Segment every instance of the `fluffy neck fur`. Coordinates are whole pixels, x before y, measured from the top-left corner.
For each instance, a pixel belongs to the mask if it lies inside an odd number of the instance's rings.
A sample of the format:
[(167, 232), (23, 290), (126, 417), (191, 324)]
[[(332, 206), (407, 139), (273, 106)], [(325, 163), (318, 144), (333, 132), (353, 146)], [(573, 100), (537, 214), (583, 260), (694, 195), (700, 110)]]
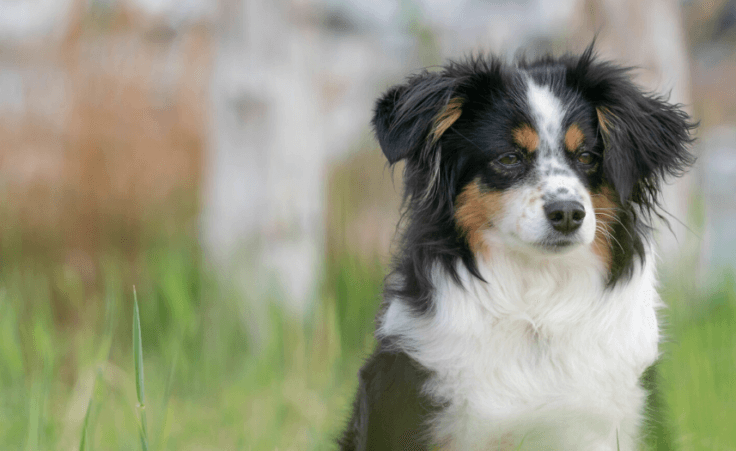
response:
[(434, 440), (451, 449), (475, 450), (518, 445), (523, 440), (525, 449), (616, 449), (618, 440), (620, 449), (633, 449), (637, 434), (639, 413), (645, 394), (638, 384), (639, 375), (657, 358), (658, 330), (656, 312), (660, 302), (655, 290), (655, 278), (651, 248), (645, 264), (637, 263), (630, 281), (611, 287), (606, 284), (606, 269), (588, 248), (581, 248), (563, 256), (529, 256), (508, 249), (496, 242), (488, 256), (476, 256), (482, 280), (473, 275), (458, 261), (459, 284), (438, 264), (433, 267), (431, 278), (434, 286), (432, 309), (420, 314), (400, 298), (389, 299), (378, 330), (379, 338), (388, 338), (433, 374), (423, 389), (435, 402), (446, 407), (432, 420)]

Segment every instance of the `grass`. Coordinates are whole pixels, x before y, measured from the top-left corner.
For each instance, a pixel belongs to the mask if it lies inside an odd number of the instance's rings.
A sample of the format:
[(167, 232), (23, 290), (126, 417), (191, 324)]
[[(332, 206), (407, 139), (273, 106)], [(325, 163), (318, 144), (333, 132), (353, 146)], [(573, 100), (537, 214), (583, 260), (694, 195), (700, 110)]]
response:
[[(295, 320), (274, 305), (267, 316), (268, 338), (257, 346), (247, 327), (247, 313), (239, 297), (216, 280), (202, 263), (196, 246), (186, 242), (152, 247), (131, 265), (113, 255), (106, 257), (98, 286), (87, 286), (72, 269), (22, 262), (0, 266), (0, 450), (119, 450), (141, 449), (164, 450), (240, 449), (245, 450), (333, 450), (332, 441), (344, 422), (354, 392), (356, 371), (373, 344), (371, 336), (373, 316), (378, 306), (383, 269), (377, 262), (339, 254), (328, 259), (321, 301), (305, 320)], [(660, 368), (667, 427), (681, 450), (736, 450), (736, 386), (736, 336), (736, 286), (732, 272), (722, 272), (707, 289), (697, 289), (692, 279), (675, 278), (666, 281), (662, 291), (668, 305), (669, 341), (663, 345), (664, 358)], [(649, 444), (649, 449), (660, 449), (657, 436)]]
[(670, 305), (670, 340), (663, 346), (665, 357), (662, 361), (663, 391), (665, 401), (670, 408), (670, 419), (679, 435), (678, 439), (682, 449), (736, 450), (736, 430), (732, 425), (736, 423), (736, 331), (736, 289), (732, 270), (714, 274), (715, 279), (707, 290), (697, 292), (687, 285), (687, 280), (673, 281), (663, 290)]
[(134, 363), (138, 414), (139, 414), (139, 431), (142, 451), (148, 451), (148, 437), (145, 404), (145, 396), (144, 373), (143, 356), (141, 332), (139, 308), (137, 298), (137, 294), (134, 285), (133, 290), (134, 306), (133, 313), (133, 343)]
[[(344, 257), (329, 270), (321, 302), (305, 320), (295, 320), (274, 306), (268, 313), (269, 337), (257, 347), (247, 328), (246, 311), (240, 298), (216, 281), (201, 264), (196, 247), (188, 243), (152, 248), (134, 262), (135, 270), (131, 270), (124, 258), (106, 257), (98, 288), (88, 286), (69, 268), (24, 261), (0, 267), (0, 450), (105, 449), (323, 449), (340, 427), (351, 398), (356, 371), (371, 345), (372, 320), (378, 301), (382, 272), (377, 263)], [(132, 285), (135, 281), (138, 302), (133, 301)], [(362, 324), (350, 324), (357, 314)], [(137, 337), (131, 347), (130, 330)], [(142, 369), (146, 366), (144, 391)], [(139, 315), (132, 313), (138, 303)]]

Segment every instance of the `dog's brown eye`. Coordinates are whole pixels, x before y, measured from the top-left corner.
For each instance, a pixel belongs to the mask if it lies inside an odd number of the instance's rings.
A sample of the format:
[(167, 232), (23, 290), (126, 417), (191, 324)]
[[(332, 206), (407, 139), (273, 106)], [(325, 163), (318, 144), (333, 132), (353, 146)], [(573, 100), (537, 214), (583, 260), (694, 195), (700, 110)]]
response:
[(518, 164), (521, 160), (519, 156), (515, 153), (510, 153), (502, 156), (498, 159), (498, 162), (506, 166), (513, 166)]
[(589, 165), (593, 163), (594, 161), (594, 156), (592, 153), (588, 152), (584, 152), (580, 154), (579, 154), (577, 158), (577, 160), (581, 163), (585, 165)]

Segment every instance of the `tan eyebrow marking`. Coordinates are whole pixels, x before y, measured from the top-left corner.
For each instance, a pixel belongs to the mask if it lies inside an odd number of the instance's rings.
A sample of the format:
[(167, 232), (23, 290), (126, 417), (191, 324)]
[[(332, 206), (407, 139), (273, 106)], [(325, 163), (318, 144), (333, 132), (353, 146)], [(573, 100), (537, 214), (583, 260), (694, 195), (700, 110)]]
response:
[(565, 135), (564, 139), (566, 150), (569, 152), (574, 152), (583, 144), (584, 140), (584, 135), (583, 133), (577, 124), (572, 124), (568, 129)]
[(449, 100), (447, 106), (439, 113), (434, 122), (433, 128), (431, 132), (431, 141), (433, 144), (458, 120), (462, 113), (463, 98), (457, 97)]
[(530, 126), (530, 125), (526, 124), (513, 130), (512, 135), (515, 142), (520, 146), (525, 149), (529, 152), (534, 152), (537, 148), (539, 144), (539, 137), (536, 131)]

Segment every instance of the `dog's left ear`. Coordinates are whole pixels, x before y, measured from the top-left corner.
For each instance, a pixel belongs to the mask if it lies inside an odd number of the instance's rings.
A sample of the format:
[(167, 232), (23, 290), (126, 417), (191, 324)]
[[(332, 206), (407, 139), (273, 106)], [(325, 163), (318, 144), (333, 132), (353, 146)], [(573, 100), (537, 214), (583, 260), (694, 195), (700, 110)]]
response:
[(667, 175), (679, 177), (694, 160), (687, 147), (691, 141), (690, 130), (694, 127), (688, 122), (689, 116), (676, 105), (669, 104), (662, 98), (643, 94), (637, 91), (628, 92), (620, 98), (619, 102), (596, 107), (600, 134), (604, 142), (603, 170), (605, 175), (614, 186), (622, 201), (630, 200), (636, 203), (648, 205), (655, 202), (661, 180)]
[(424, 150), (428, 148), (427, 144), (434, 144), (439, 138), (461, 115), (462, 99), (452, 97), (455, 80), (437, 73), (424, 72), (409, 79), (406, 84), (393, 87), (378, 100), (374, 112), (373, 123), (378, 141), (388, 161), (392, 164), (404, 158), (416, 157), (426, 157)]
[(629, 69), (620, 67), (610, 63), (593, 61), (592, 47), (585, 52), (572, 72), (572, 79), (586, 98), (596, 106), (599, 133), (604, 143), (603, 167), (604, 175), (618, 192), (621, 201), (625, 206), (630, 201), (649, 208), (656, 204), (660, 183), (665, 176), (679, 176), (695, 161), (688, 148), (692, 140), (690, 132), (696, 127), (679, 105), (671, 105), (662, 97), (644, 93), (630, 81)]

